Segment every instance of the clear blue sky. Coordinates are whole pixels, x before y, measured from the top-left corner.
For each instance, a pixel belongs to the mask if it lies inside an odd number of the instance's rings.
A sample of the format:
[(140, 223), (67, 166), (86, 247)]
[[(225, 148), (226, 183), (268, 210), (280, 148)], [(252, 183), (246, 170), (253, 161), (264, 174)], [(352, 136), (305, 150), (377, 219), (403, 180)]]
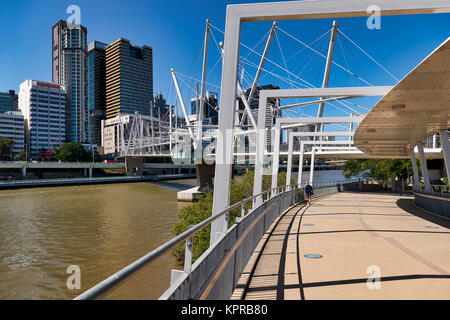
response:
[[(2, 44), (0, 51), (0, 91), (14, 89), (18, 91), (20, 83), (29, 78), (47, 81), (51, 81), (51, 27), (58, 19), (67, 19), (66, 8), (74, 3), (81, 8), (81, 22), (88, 30), (88, 42), (95, 40), (110, 43), (120, 37), (126, 38), (136, 45), (151, 45), (154, 50), (154, 87), (157, 92), (162, 91), (173, 103), (174, 91), (169, 92), (170, 82), (170, 68), (174, 67), (177, 72), (199, 78), (201, 71), (201, 47), (206, 18), (211, 19), (213, 25), (223, 30), (225, 22), (226, 4), (260, 1), (149, 0), (108, 1), (98, 0), (82, 1), (70, 0), (12, 1), (4, 0), (0, 13), (0, 37)], [(339, 19), (341, 30), (397, 77), (401, 79), (450, 35), (450, 14), (390, 17), (382, 17), (380, 30), (368, 30), (365, 18)], [(324, 59), (307, 49), (290, 60), (288, 59), (304, 47), (278, 30), (278, 38), (273, 41), (269, 59), (284, 67), (283, 55), (290, 72), (316, 86), (321, 86)], [(374, 85), (392, 85), (396, 82), (372, 62), (345, 38), (341, 36), (336, 46), (336, 62), (367, 80)], [(331, 28), (332, 21), (328, 20), (301, 21), (281, 21), (278, 26), (298, 39), (309, 44)], [(243, 24), (242, 42), (253, 48), (270, 28), (271, 22)], [(362, 85), (364, 83), (333, 65), (330, 85)], [(209, 66), (210, 71), (220, 57), (215, 42), (211, 39)], [(217, 86), (220, 81), (221, 66), (219, 63), (210, 74), (207, 81)], [(299, 79), (267, 63), (266, 69), (284, 77), (300, 83)], [(266, 74), (262, 79), (263, 84), (271, 82), (288, 89), (290, 84)], [(329, 34), (314, 44), (314, 48), (326, 55)], [(253, 76), (256, 70), (250, 64), (259, 62), (258, 55), (251, 54), (246, 69)], [(187, 102), (193, 93), (183, 84), (183, 93)], [(213, 34), (217, 41), (223, 41), (223, 35), (213, 28)], [(195, 82), (184, 77), (185, 83), (195, 88)], [(249, 51), (243, 47), (240, 55), (246, 57)], [(264, 39), (256, 50), (261, 53)], [(282, 55), (277, 42), (281, 43)], [(208, 89), (219, 91), (212, 86)]]

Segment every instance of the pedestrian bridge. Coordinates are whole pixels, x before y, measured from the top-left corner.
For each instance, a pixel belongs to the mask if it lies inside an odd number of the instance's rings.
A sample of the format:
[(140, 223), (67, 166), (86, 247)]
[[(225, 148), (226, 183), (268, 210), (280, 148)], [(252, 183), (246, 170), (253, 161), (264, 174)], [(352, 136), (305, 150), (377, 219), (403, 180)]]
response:
[[(450, 290), (450, 252), (446, 244), (450, 239), (450, 221), (445, 218), (430, 215), (415, 206), (411, 196), (377, 193), (358, 193), (361, 181), (345, 184), (317, 186), (315, 190), (316, 198), (310, 207), (305, 205), (303, 191), (292, 186), (277, 190), (276, 195), (270, 190), (236, 204), (220, 214), (206, 220), (158, 248), (81, 295), (77, 299), (95, 299), (111, 292), (133, 274), (151, 263), (177, 245), (186, 242), (185, 265), (182, 271), (173, 270), (169, 289), (159, 298), (163, 300), (179, 300), (278, 299), (282, 300), (319, 299), (446, 299)], [(215, 243), (196, 261), (192, 262), (193, 236), (216, 220), (234, 211), (239, 210), (243, 213), (221, 238)], [(372, 281), (368, 280), (373, 276), (380, 277)], [(253, 204), (253, 209), (247, 210), (249, 204)]]
[[(266, 233), (254, 253), (241, 278), (231, 299), (260, 300), (371, 299), (447, 299), (450, 292), (450, 251), (446, 244), (450, 240), (449, 221), (428, 215), (413, 205), (413, 197), (390, 194), (338, 193), (315, 200), (311, 207), (300, 204), (293, 206), (280, 216)], [(380, 276), (380, 282), (371, 281), (371, 276)]]

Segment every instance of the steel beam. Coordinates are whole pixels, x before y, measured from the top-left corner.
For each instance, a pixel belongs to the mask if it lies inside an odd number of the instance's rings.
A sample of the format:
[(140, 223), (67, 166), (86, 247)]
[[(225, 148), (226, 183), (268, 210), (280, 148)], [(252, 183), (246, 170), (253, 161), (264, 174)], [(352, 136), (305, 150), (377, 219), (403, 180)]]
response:
[[(305, 146), (308, 145), (318, 145), (322, 144), (329, 145), (342, 146), (346, 146), (350, 144), (346, 141), (302, 141), (301, 144), (299, 162), (299, 168), (298, 185), (301, 186), (303, 181), (302, 182), (302, 178), (303, 170), (302, 171), (304, 160), (304, 154)], [(293, 158), (293, 153), (289, 157)], [(348, 149), (352, 148), (349, 145)]]
[(332, 102), (350, 99), (353, 98), (358, 98), (354, 96), (352, 97), (343, 96), (345, 97), (337, 97), (312, 101), (300, 103), (293, 104), (291, 105), (281, 106), (280, 105), (279, 110), (284, 110), (288, 109), (304, 107), (314, 105), (319, 104), (323, 102)]
[(441, 144), (443, 151), (445, 165), (446, 169), (447, 177), (450, 182), (450, 140), (448, 132), (446, 130), (442, 130), (440, 133)]
[(176, 75), (175, 70), (172, 68), (171, 70), (172, 76), (176, 89), (180, 102), (185, 119), (186, 123), (188, 127), (189, 134), (191, 138), (193, 141), (194, 149), (197, 149), (197, 143), (194, 134), (190, 125), (189, 117), (187, 111), (181, 92)]
[(248, 100), (250, 103), (252, 99), (259, 81), (261, 73), (265, 63), (267, 56), (269, 50), (273, 39), (278, 22), (276, 21), (275, 20), (270, 31), (262, 57), (253, 83), (251, 89)]
[[(258, 67), (257, 72), (248, 97), (248, 102), (252, 103), (251, 102), (255, 93), (260, 77), (262, 71), (264, 67), (265, 62), (267, 58), (268, 52), (270, 48), (278, 23), (277, 21), (274, 21), (268, 37), (264, 51), (261, 57), (260, 63)], [(240, 124), (242, 126), (246, 118), (246, 116), (244, 115)]]
[(414, 152), (414, 148), (411, 152), (411, 158), (413, 170), (414, 182), (414, 188), (419, 187), (420, 185), (420, 178), (417, 165), (417, 160), (415, 150)]
[[(328, 86), (333, 57), (335, 44), (338, 30), (338, 25), (339, 25), (338, 21), (333, 21), (333, 25), (329, 47), (326, 64), (325, 69), (324, 77), (323, 81), (322, 88), (327, 88)], [(317, 117), (322, 117), (323, 115), (325, 103), (323, 100), (326, 97), (321, 97), (322, 102), (319, 105), (318, 113)], [(322, 124), (318, 126), (316, 126), (316, 132), (321, 131)]]
[[(319, 123), (321, 124), (344, 123), (360, 122), (365, 118), (361, 116), (360, 118), (350, 117), (341, 117), (319, 118), (278, 118), (275, 127), (275, 135), (272, 165), (272, 189), (276, 189), (278, 185), (279, 158), (280, 148), (280, 144), (282, 125), (287, 123), (288, 124), (292, 123), (299, 124), (299, 123), (306, 124), (315, 124)], [(262, 178), (257, 180), (257, 176), (263, 174), (262, 169), (261, 162), (256, 161), (255, 166), (255, 183), (254, 190), (255, 194), (259, 194), (262, 190)], [(261, 108), (264, 101), (260, 100), (260, 108), (258, 116), (263, 118), (265, 124), (265, 111), (264, 114), (260, 111), (265, 109), (265, 107)], [(265, 143), (265, 141), (260, 141), (260, 132), (262, 135), (262, 131), (258, 131), (257, 140), (260, 144)], [(261, 145), (262, 150), (266, 149)], [(273, 196), (275, 195), (275, 191), (273, 191)], [(257, 122), (259, 123), (259, 117)], [(258, 147), (257, 149), (257, 155), (258, 153)]]
[(266, 100), (272, 98), (302, 98), (319, 97), (319, 98), (324, 96), (329, 97), (339, 97), (346, 96), (350, 98), (353, 97), (378, 96), (384, 96), (394, 87), (390, 86), (373, 86), (371, 87), (348, 87), (326, 88), (318, 88), (296, 89), (263, 90), (260, 91), (260, 100)]
[[(354, 136), (354, 133), (340, 132), (326, 132), (322, 133), (314, 132), (290, 132), (288, 136), (288, 145), (289, 145), (287, 170), (286, 185), (289, 186), (292, 175), (293, 155), (294, 137), (303, 137), (336, 136), (347, 136), (351, 137)], [(299, 162), (303, 163), (304, 145), (302, 143), (300, 153), (300, 158)], [(302, 174), (302, 168), (299, 167), (299, 175)], [(301, 184), (301, 180), (298, 178), (299, 184)], [(349, 145), (352, 143), (348, 143)]]
[(427, 165), (427, 161), (425, 157), (423, 144), (422, 143), (417, 146), (419, 153), (421, 166), (423, 179), (424, 179), (425, 190), (428, 192), (430, 192), (432, 191), (430, 181), (429, 173)]
[[(252, 112), (251, 108), (247, 99), (245, 96), (245, 94), (241, 84), (238, 80), (237, 82), (239, 94), (244, 104), (246, 110), (246, 114), (248, 115), (250, 120), (252, 124), (255, 129), (257, 128), (257, 124)], [(244, 114), (243, 119), (245, 116)]]
[(197, 133), (197, 137), (201, 136), (203, 121), (203, 114), (206, 96), (206, 85), (207, 65), (208, 59), (209, 41), (210, 25), (210, 21), (208, 18), (206, 21), (206, 26), (204, 44), (203, 64), (202, 71), (201, 96), (200, 105), (200, 109), (198, 112), (198, 117), (197, 122), (199, 123), (200, 133), (201, 134)]

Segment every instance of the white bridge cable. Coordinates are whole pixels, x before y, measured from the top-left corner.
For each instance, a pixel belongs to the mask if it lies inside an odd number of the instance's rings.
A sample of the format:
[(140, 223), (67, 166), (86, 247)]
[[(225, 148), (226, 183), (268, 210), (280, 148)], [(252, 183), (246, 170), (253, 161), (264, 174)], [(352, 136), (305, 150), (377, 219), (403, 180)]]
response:
[[(350, 69), (350, 67), (344, 50), (343, 47), (342, 43), (339, 36), (339, 29), (336, 37), (337, 41), (339, 44), (343, 58), (344, 58), (347, 68)], [(350, 74), (349, 77), (352, 82), (353, 86), (355, 85), (354, 80), (354, 76), (353, 78)]]
[[(300, 86), (312, 88), (317, 88), (307, 81), (298, 76), (291, 72), (287, 69), (272, 61), (270, 58), (265, 59), (274, 65), (288, 74), (289, 78), (276, 74), (264, 68), (262, 68), (263, 71), (271, 75), (292, 86), (296, 84), (298, 89)], [(288, 35), (304, 45), (306, 47), (301, 50), (293, 56), (290, 59), (301, 52), (308, 48), (326, 59), (326, 57), (322, 54), (313, 48), (292, 36), (278, 26), (277, 29), (279, 29), (284, 33)], [(367, 83), (369, 86), (374, 86), (350, 71), (341, 66), (335, 62), (334, 63), (352, 75)], [(245, 60), (246, 64), (257, 69), (260, 66), (250, 60), (246, 60), (241, 57), (239, 58)], [(341, 103), (341, 105), (355, 113), (361, 113), (339, 100), (335, 102)], [(332, 103), (326, 102), (331, 106), (349, 115), (353, 113), (343, 110)], [(311, 43), (311, 45), (323, 38), (326, 35), (332, 31), (330, 29)], [(249, 50), (262, 57), (262, 54), (258, 53), (248, 46), (242, 43), (240, 44)], [(212, 24), (210, 26), (219, 32), (224, 34), (224, 32)], [(300, 83), (294, 80), (290, 77), (291, 75), (297, 79), (307, 84)], [(359, 107), (365, 110), (369, 110), (367, 108), (352, 104)], [(249, 72), (246, 70), (244, 70), (244, 75)], [(287, 60), (284, 60), (286, 65)], [(280, 45), (280, 50), (282, 50), (281, 47)]]
[[(330, 33), (332, 29), (329, 29), (329, 30), (320, 36), (310, 43), (310, 46), (314, 45), (317, 42), (323, 38)], [(286, 62), (288, 62), (290, 61), (308, 48), (304, 47), (298, 51), (287, 59)], [(302, 74), (304, 70), (309, 64), (311, 61), (313, 57), (311, 57), (307, 63), (303, 63), (303, 69), (297, 74)], [(266, 74), (264, 74), (261, 79), (268, 75)], [(276, 68), (272, 68), (271, 71), (272, 71)]]
[[(264, 68), (262, 70), (283, 81), (292, 86), (294, 82), (298, 85), (302, 85), (306, 87), (314, 88), (316, 87), (305, 80), (291, 72), (287, 69), (274, 62), (268, 58), (265, 59), (284, 71), (288, 74), (289, 78), (284, 77), (273, 73)], [(336, 101), (343, 106), (349, 109), (355, 113), (359, 113), (358, 111), (341, 102), (342, 101)], [(300, 80), (308, 85), (308, 87), (295, 81), (290, 78), (290, 74), (291, 75)], [(253, 62), (249, 60), (246, 60), (246, 63), (255, 68), (258, 69), (260, 65), (257, 65)], [(262, 54), (255, 51), (246, 45), (241, 42), (241, 45), (253, 52), (262, 57)], [(340, 108), (329, 102), (328, 104), (341, 111), (351, 116), (351, 113), (345, 111)], [(326, 58), (325, 56), (316, 50), (305, 44), (305, 46), (312, 49), (313, 51)], [(322, 38), (332, 30), (330, 30), (318, 38), (313, 42), (315, 42)], [(213, 25), (210, 26), (222, 33), (225, 33)], [(283, 31), (280, 27), (276, 27), (282, 31)], [(371, 83), (366, 82), (371, 86)], [(354, 74), (349, 71), (351, 74)], [(281, 51), (281, 46), (280, 49)]]
[[(295, 84), (298, 86), (292, 86), (296, 89), (302, 89), (297, 85), (304, 85), (292, 80), (290, 80), (282, 76), (277, 75), (267, 71), (264, 68), (263, 70), (271, 74), (281, 80), (291, 85)], [(338, 100), (334, 101), (338, 103), (349, 109), (354, 113), (361, 113), (347, 105), (342, 103), (342, 101)], [(331, 102), (327, 102), (329, 105), (349, 115), (353, 114), (344, 110), (338, 107), (332, 103)], [(247, 62), (251, 67), (258, 68), (258, 66), (252, 62), (251, 61), (247, 61)], [(359, 106), (360, 107), (366, 110), (368, 110), (367, 108)]]
[[(288, 68), (287, 65), (279, 39), (277, 32), (275, 34), (282, 58), (284, 62), (286, 70)], [(360, 112), (352, 108), (345, 103), (347, 101), (343, 101), (337, 100), (336, 102), (349, 109), (355, 113), (359, 113)], [(369, 109), (367, 108), (354, 103), (351, 104), (355, 106), (363, 109), (368, 111)], [(328, 102), (329, 104), (342, 111), (348, 114), (351, 114), (333, 105), (332, 103)], [(345, 54), (343, 51), (344, 58), (347, 64), (347, 68), (349, 69), (348, 61), (347, 60), (345, 56)], [(331, 32), (331, 28), (330, 30), (316, 40), (323, 38), (322, 37), (330, 32)], [(291, 86), (292, 87), (293, 87), (291, 78), (290, 78), (289, 74), (288, 74)], [(350, 77), (352, 81), (353, 81), (353, 77)], [(303, 48), (304, 51), (307, 48)], [(313, 43), (315, 42), (317, 41), (313, 41)], [(341, 44), (341, 48), (342, 50), (342, 46)]]
[[(290, 34), (281, 28), (279, 27), (277, 27), (278, 29), (292, 39), (307, 47), (308, 48), (322, 57), (322, 58), (327, 59), (327, 57), (318, 51), (311, 47), (307, 44), (295, 37)], [(364, 79), (347, 69), (334, 61), (332, 61), (332, 63), (348, 73), (352, 75), (365, 83), (370, 86), (374, 86), (373, 85)]]
[[(338, 107), (331, 102), (326, 102), (326, 104), (328, 104), (333, 107), (347, 114), (347, 115), (351, 115), (352, 113), (360, 113), (362, 112), (358, 111), (343, 103), (344, 101), (336, 100), (335, 102), (339, 103), (346, 108), (347, 108), (352, 111), (352, 112), (348, 112)], [(293, 87), (296, 89), (302, 89), (298, 86), (300, 85), (304, 85), (293, 80), (289, 81), (290, 80), (282, 76), (274, 74), (263, 69), (265, 71), (271, 74), (275, 77), (287, 83), (288, 84), (294, 84), (298, 85)], [(258, 68), (258, 66), (252, 62), (251, 61), (247, 61), (248, 65), (255, 68)], [(370, 110), (364, 107), (358, 105), (354, 105), (361, 108), (363, 108), (362, 109), (370, 111)], [(244, 72), (248, 73), (246, 70)], [(320, 102), (316, 103), (319, 104)]]
[[(202, 83), (201, 79), (196, 79), (198, 78), (193, 77), (177, 72), (176, 74), (179, 76), (185, 77), (200, 83), (201, 85)], [(219, 85), (213, 84), (206, 82), (205, 83), (206, 85), (211, 86), (217, 88), (221, 88)]]
[[(179, 80), (189, 89), (197, 96), (197, 91), (190, 86), (188, 85), (186, 81), (184, 81), (182, 77), (178, 77)], [(216, 108), (210, 104), (208, 100), (205, 98), (204, 100), (201, 96), (197, 97), (201, 100), (203, 100), (208, 106), (214, 110), (216, 110)], [(181, 74), (177, 73), (176, 73), (177, 76)]]
[[(275, 27), (275, 37), (277, 41), (278, 46), (280, 51), (283, 62), (286, 70), (288, 69), (286, 60), (284, 56), (283, 52), (278, 36), (276, 29)], [(293, 87), (294, 89), (293, 83), (292, 85), (292, 80), (289, 73), (287, 73), (288, 78), (292, 89)]]
[[(294, 113), (295, 115), (299, 115), (303, 116), (307, 118), (314, 118), (314, 116), (309, 115), (302, 112), (297, 111), (292, 109), (282, 110)], [(344, 129), (344, 131), (348, 131), (348, 128), (343, 125), (339, 124), (328, 124), (331, 126), (338, 127), (336, 128)]]
[[(283, 76), (275, 74), (276, 73), (271, 72), (264, 68), (262, 68), (263, 71), (271, 75), (288, 84), (294, 83), (298, 85), (296, 86), (301, 86), (304, 88), (314, 88), (314, 86), (307, 86), (304, 84), (291, 79), (289, 79)], [(245, 62), (248, 64), (248, 65), (257, 69), (260, 66), (249, 60)]]
[[(289, 71), (275, 62), (268, 58), (266, 58), (266, 60), (279, 68), (284, 71), (288, 73), (292, 76), (303, 82), (307, 84), (308, 87), (313, 88), (314, 88), (314, 86), (305, 80)], [(251, 48), (245, 44), (241, 42), (241, 46), (242, 46), (247, 49), (261, 57), (264, 56), (258, 52), (255, 51)], [(224, 32), (212, 25), (210, 26), (214, 28), (224, 34)], [(269, 72), (265, 69), (262, 69), (267, 72)], [(247, 59), (246, 62), (249, 62)]]
[(380, 63), (376, 60), (369, 54), (358, 45), (341, 30), (339, 30), (340, 34), (341, 34), (355, 46), (362, 52), (370, 59), (375, 63), (396, 81), (399, 82), (400, 80), (396, 77)]

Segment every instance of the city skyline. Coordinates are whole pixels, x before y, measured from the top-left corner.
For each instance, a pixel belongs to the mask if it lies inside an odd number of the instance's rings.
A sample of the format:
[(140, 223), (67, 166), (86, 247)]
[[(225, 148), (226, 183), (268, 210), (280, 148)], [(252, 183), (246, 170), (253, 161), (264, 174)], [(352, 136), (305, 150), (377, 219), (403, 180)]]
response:
[[(170, 1), (163, 3), (132, 1), (123, 6), (117, 1), (108, 2), (107, 6), (101, 2), (79, 1), (75, 4), (81, 8), (81, 24), (88, 29), (88, 42), (98, 41), (110, 44), (122, 37), (139, 46), (150, 45), (154, 50), (154, 93), (162, 92), (169, 104), (173, 104), (176, 97), (171, 90), (170, 68), (174, 67), (179, 73), (191, 75), (196, 78), (200, 78), (200, 68), (197, 60), (201, 54), (205, 20), (210, 17), (213, 25), (222, 31), (225, 21), (225, 8), (227, 4), (239, 3), (242, 1), (218, 1), (206, 6), (200, 1), (187, 2), (183, 1)], [(2, 23), (9, 26), (1, 31), (3, 38), (14, 40), (15, 46), (9, 50), (0, 52), (3, 73), (0, 77), (0, 91), (4, 92), (10, 89), (18, 91), (19, 84), (26, 79), (31, 78), (51, 81), (51, 58), (49, 28), (60, 19), (67, 19), (70, 15), (65, 12), (72, 3), (65, 1), (56, 3), (27, 1), (19, 3), (7, 3), (0, 16)], [(440, 43), (446, 38), (445, 31), (450, 25), (447, 13), (432, 16), (382, 17), (381, 30), (368, 30), (365, 26), (366, 18), (340, 19), (340, 28), (379, 61), (399, 79), (404, 76), (421, 61)], [(307, 43), (311, 42), (331, 27), (331, 20), (294, 22), (286, 21), (279, 22), (281, 27)], [(258, 23), (257, 26), (243, 26), (242, 42), (252, 48), (270, 28), (271, 23)], [(372, 84), (392, 85), (396, 83), (374, 64), (365, 66), (363, 72), (370, 75)], [(212, 41), (210, 49), (208, 82), (220, 86), (221, 67), (213, 67), (219, 55)], [(299, 50), (299, 46), (279, 32), (279, 36), (286, 58)], [(339, 72), (338, 68), (333, 68), (330, 82), (335, 84), (343, 81), (350, 82), (349, 76)], [(281, 63), (280, 53), (275, 41), (268, 57)], [(182, 88), (186, 101), (194, 95), (189, 89)], [(347, 59), (356, 66), (365, 62), (356, 57)], [(280, 85), (263, 74), (264, 84)], [(215, 40), (222, 41), (222, 33), (214, 28)], [(321, 80), (320, 70), (319, 75), (310, 81), (316, 86)], [(32, 38), (26, 31), (30, 25), (34, 26)], [(344, 64), (344, 56), (336, 57), (340, 64)], [(322, 67), (323, 61), (317, 61), (318, 71)], [(23, 49), (33, 45), (33, 52)], [(251, 75), (255, 70), (248, 66), (248, 71)], [(242, 56), (250, 55), (242, 48)], [(253, 55), (253, 61), (258, 61), (258, 56)], [(268, 64), (268, 70), (274, 69), (273, 65)], [(211, 91), (221, 91), (214, 86)]]

